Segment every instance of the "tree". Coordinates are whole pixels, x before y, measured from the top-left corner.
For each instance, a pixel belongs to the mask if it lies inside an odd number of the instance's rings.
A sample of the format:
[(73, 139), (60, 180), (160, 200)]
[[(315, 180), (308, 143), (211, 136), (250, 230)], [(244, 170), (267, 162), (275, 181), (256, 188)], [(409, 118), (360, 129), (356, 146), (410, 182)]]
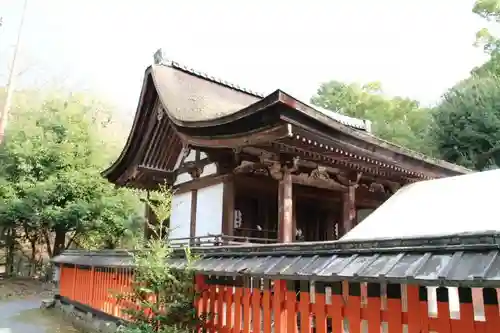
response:
[[(499, 51), (500, 43), (500, 39), (487, 28), (481, 28), (476, 34), (475, 46), (482, 47), (485, 52), (490, 55), (490, 59), (483, 64), (472, 70), (472, 74), (476, 76), (500, 75), (500, 55)], [(500, 23), (500, 1), (496, 0), (477, 0), (474, 5), (473, 12), (483, 18), (488, 22), (494, 24)]]
[(173, 251), (168, 238), (168, 229), (164, 224), (170, 216), (172, 205), (172, 194), (167, 186), (163, 185), (155, 195), (155, 199), (146, 201), (155, 215), (158, 224), (150, 226), (153, 236), (150, 240), (139, 236), (134, 247), (134, 252), (130, 253), (133, 259), (134, 271), (131, 290), (124, 294), (117, 293), (116, 297), (119, 302), (125, 301), (126, 308), (125, 312), (130, 315), (128, 326), (122, 331), (129, 333), (186, 333), (198, 331), (203, 318), (207, 315), (198, 316), (195, 306), (196, 291), (193, 287), (194, 273), (193, 264), (197, 258), (191, 254), (189, 248), (185, 248), (185, 255), (186, 265), (181, 269), (175, 269), (170, 266), (168, 260), (172, 258)]
[(4, 185), (0, 191), (0, 223), (11, 230), (21, 231), (32, 245), (36, 243), (44, 243), (50, 256), (55, 256), (78, 240), (84, 242), (89, 237), (93, 237), (106, 247), (115, 247), (129, 225), (137, 222), (141, 205), (136, 194), (124, 189), (116, 189), (100, 176), (100, 171), (104, 169), (112, 158), (116, 156), (116, 145), (108, 140), (107, 132), (111, 123), (111, 118), (106, 106), (82, 95), (56, 96), (47, 97), (39, 102), (22, 99), (12, 113), (12, 121), (8, 129), (6, 142), (0, 149), (0, 183)]
[(500, 81), (495, 77), (477, 77), (473, 76), (456, 85), (445, 94), (441, 102), (432, 113), (434, 122), (430, 128), (430, 135), (436, 146), (440, 157), (448, 161), (478, 170), (483, 170), (500, 166)]
[[(500, 23), (500, 1), (496, 0), (476, 0), (472, 11), (476, 14), (485, 19), (489, 22), (493, 22)], [(483, 46), (484, 50), (489, 53), (494, 53), (498, 51), (499, 39), (495, 36), (491, 32), (488, 28), (483, 28), (476, 33), (476, 45)]]
[[(500, 167), (500, 113), (499, 109), (500, 91), (499, 77), (500, 73), (500, 41), (488, 28), (483, 28), (476, 35), (476, 46), (482, 46), (490, 58), (484, 64), (473, 69), (470, 77), (458, 83), (446, 92), (441, 101), (432, 113), (433, 122), (430, 127), (429, 135), (436, 147), (437, 155), (445, 160), (478, 170), (482, 170)], [(496, 0), (477, 0), (472, 11), (492, 23), (500, 23), (500, 2)]]
[(418, 102), (407, 98), (396, 97), (392, 98), (385, 96), (380, 83), (376, 82), (366, 84), (362, 86), (357, 84), (346, 84), (336, 81), (331, 81), (321, 85), (316, 94), (310, 101), (314, 104), (353, 117), (370, 120), (373, 124), (372, 129), (375, 134), (383, 139), (399, 144), (405, 147), (425, 153), (430, 153), (432, 148), (426, 140), (427, 129), (430, 119), (428, 110), (420, 107)]

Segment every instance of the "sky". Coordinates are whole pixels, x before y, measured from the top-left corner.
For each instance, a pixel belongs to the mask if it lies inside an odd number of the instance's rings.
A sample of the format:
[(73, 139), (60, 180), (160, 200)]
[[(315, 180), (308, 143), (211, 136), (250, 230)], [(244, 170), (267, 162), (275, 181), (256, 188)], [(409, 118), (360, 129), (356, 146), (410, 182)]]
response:
[[(473, 47), (475, 33), (486, 23), (471, 12), (473, 0), (256, 0), (248, 1), (228, 0), (28, 0), (28, 8), (22, 36), (19, 66), (19, 85), (53, 85), (80, 90), (87, 90), (116, 105), (122, 114), (128, 117), (134, 114), (145, 68), (152, 63), (154, 52), (161, 47), (169, 58), (226, 80), (263, 93), (271, 92), (279, 88), (307, 102), (321, 83), (330, 80), (362, 83), (379, 80), (388, 94), (411, 97), (425, 104), (434, 104), (446, 89), (467, 76), (470, 70), (487, 59), (481, 49)], [(0, 0), (0, 15), (4, 19), (0, 30), (0, 84), (5, 83), (24, 0)]]

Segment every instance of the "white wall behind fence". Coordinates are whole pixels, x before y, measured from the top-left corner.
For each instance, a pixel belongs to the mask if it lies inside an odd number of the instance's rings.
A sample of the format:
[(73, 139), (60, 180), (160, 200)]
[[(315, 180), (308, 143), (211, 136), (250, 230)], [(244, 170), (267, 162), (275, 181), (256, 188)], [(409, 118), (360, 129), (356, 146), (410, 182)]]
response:
[(206, 187), (198, 190), (196, 217), (196, 229), (195, 236), (205, 236), (209, 234), (218, 235), (222, 233), (222, 222), (223, 200), (223, 183), (221, 183)]
[(190, 237), (190, 224), (191, 206), (191, 202), (192, 192), (188, 190), (188, 192), (180, 194), (174, 194), (172, 201), (172, 209), (170, 221), (170, 227), (171, 229), (169, 237), (172, 238), (179, 238)]

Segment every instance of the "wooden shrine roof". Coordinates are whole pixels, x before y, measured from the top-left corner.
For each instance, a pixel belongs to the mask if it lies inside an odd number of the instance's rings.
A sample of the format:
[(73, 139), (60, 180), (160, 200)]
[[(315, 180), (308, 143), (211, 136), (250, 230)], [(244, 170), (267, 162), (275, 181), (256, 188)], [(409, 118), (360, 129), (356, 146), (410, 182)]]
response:
[(266, 96), (245, 89), (165, 59), (160, 51), (155, 54), (155, 64), (149, 67), (146, 71), (137, 111), (128, 140), (119, 158), (102, 174), (114, 184), (148, 188), (158, 183), (172, 172), (184, 147), (189, 146), (207, 148), (238, 148), (278, 143), (279, 147), (307, 159), (309, 151), (314, 153), (314, 159), (321, 159), (323, 163), (335, 164), (357, 171), (381, 175), (395, 174), (413, 180), (429, 179), (468, 173), (468, 169), (439, 160), (433, 159), (380, 139), (366, 131), (369, 127), (369, 122), (344, 116), (337, 113), (312, 106), (278, 90)]

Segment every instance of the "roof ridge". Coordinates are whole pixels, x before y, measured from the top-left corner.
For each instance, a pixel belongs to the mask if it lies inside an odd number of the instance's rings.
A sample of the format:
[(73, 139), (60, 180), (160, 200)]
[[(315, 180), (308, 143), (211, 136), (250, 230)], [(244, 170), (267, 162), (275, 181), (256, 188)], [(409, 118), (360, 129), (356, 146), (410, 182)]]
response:
[(224, 86), (259, 98), (264, 98), (266, 95), (262, 93), (246, 88), (234, 83), (229, 82), (223, 79), (195, 69), (191, 67), (181, 63), (174, 60), (168, 59), (165, 55), (164, 51), (160, 47), (154, 54), (154, 64), (161, 65), (169, 66), (184, 71), (202, 78)]

